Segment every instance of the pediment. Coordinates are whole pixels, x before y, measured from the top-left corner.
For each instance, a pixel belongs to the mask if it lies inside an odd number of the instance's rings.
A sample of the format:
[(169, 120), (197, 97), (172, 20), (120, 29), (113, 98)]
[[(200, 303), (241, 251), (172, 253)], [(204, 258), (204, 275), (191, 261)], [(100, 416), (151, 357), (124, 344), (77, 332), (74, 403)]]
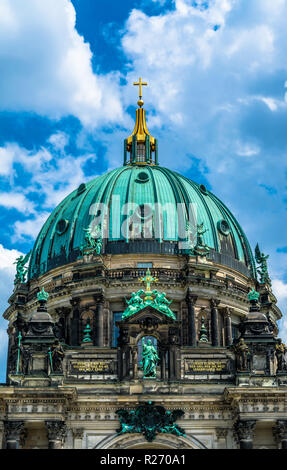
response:
[(151, 319), (151, 321), (159, 323), (172, 324), (176, 323), (178, 321), (171, 318), (164, 313), (155, 308), (151, 305), (147, 306), (145, 306), (140, 310), (134, 314), (120, 321), (128, 324), (135, 323), (140, 323), (149, 319)]

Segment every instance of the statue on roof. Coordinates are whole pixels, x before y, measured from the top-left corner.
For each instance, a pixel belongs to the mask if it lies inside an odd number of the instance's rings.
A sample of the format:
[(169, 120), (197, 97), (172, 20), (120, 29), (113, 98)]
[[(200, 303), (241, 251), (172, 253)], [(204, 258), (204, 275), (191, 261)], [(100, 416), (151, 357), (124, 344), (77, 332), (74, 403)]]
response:
[(160, 311), (161, 311), (173, 319), (176, 320), (175, 314), (172, 311), (169, 307), (169, 305), (173, 302), (166, 299), (166, 293), (161, 293), (156, 290), (153, 290), (153, 294), (155, 297), (152, 306), (153, 306)]
[(85, 238), (85, 243), (81, 245), (80, 250), (82, 255), (86, 255), (93, 254), (100, 255), (102, 250), (103, 242), (101, 234), (101, 229), (100, 225), (99, 225), (94, 228), (90, 225), (88, 228), (84, 229), (85, 235), (84, 240)]
[(269, 276), (267, 262), (268, 257), (269, 259), (269, 255), (265, 255), (262, 251), (261, 253), (258, 243), (257, 244), (255, 248), (255, 257), (256, 261), (260, 266), (257, 270), (257, 271), (260, 276), (260, 283), (271, 285), (271, 280)]
[(210, 229), (204, 228), (204, 222), (203, 222), (199, 224), (197, 224), (197, 234), (196, 245), (194, 248), (194, 253), (200, 256), (206, 256), (209, 252), (210, 251), (204, 240), (204, 234)]
[(144, 301), (141, 297), (142, 293), (143, 295), (145, 290), (141, 289), (136, 293), (134, 291), (131, 295), (130, 301), (125, 299), (128, 306), (124, 312), (122, 316), (122, 319), (124, 319), (136, 313), (136, 312), (144, 307)]
[(31, 253), (31, 251), (26, 255), (22, 255), (16, 259), (16, 261), (12, 264), (16, 264), (16, 274), (14, 282), (15, 285), (18, 285), (22, 283), (26, 282), (26, 275), (28, 270), (25, 266), (27, 263), (30, 257)]

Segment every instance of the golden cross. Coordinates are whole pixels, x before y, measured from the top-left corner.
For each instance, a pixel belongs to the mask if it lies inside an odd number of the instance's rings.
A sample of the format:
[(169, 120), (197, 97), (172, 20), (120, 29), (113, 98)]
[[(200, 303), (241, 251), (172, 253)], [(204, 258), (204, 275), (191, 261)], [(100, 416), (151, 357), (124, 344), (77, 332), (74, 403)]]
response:
[(148, 267), (145, 277), (140, 278), (138, 279), (142, 282), (145, 282), (146, 284), (147, 291), (150, 292), (152, 282), (153, 283), (158, 281), (158, 279), (152, 276)]
[(142, 99), (142, 86), (146, 86), (149, 84), (145, 82), (142, 82), (142, 78), (140, 76), (139, 81), (139, 82), (132, 83), (134, 84), (132, 85), (139, 86), (139, 98)]

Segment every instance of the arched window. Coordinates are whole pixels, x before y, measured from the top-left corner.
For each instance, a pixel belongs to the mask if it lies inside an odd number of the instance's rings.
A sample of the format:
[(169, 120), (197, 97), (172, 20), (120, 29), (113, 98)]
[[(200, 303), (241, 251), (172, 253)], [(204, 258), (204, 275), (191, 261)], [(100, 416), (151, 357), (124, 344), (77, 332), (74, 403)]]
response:
[(117, 347), (117, 340), (119, 336), (119, 329), (116, 325), (116, 322), (121, 320), (122, 318), (122, 313), (124, 312), (113, 312), (113, 319), (112, 338), (112, 347)]

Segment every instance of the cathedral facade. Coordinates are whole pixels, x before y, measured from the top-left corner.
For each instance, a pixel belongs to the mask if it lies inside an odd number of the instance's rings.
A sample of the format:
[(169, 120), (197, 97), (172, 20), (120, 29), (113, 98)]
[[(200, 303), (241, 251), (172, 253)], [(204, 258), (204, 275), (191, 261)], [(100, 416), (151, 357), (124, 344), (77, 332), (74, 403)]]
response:
[(82, 184), (59, 204), (43, 226), (30, 253), (17, 259), (15, 286), (3, 317), (9, 322), (8, 331), (9, 339), (6, 383), (0, 385), (0, 440), (2, 448), (17, 449), (188, 449), (287, 448), (287, 371), (284, 345), (278, 335), (277, 321), (283, 316), (277, 306), (268, 272), (267, 257), (256, 245), (254, 256), (245, 234), (235, 217), (221, 201), (204, 186), (159, 165), (157, 139), (150, 135), (145, 120), (140, 80), (140, 93), (134, 131), (124, 142), (124, 165)]

